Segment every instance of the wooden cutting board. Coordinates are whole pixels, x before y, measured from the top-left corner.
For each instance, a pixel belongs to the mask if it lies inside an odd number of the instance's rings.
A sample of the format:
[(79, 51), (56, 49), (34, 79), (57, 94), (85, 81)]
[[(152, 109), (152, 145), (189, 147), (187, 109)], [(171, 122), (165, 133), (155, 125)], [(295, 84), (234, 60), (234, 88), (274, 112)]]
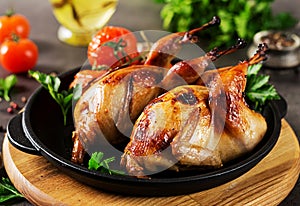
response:
[(235, 180), (214, 188), (204, 191), (188, 195), (165, 197), (143, 197), (123, 196), (98, 190), (80, 183), (64, 174), (55, 167), (44, 158), (40, 156), (31, 155), (18, 150), (11, 145), (6, 137), (3, 144), (3, 157), (5, 167), (9, 177), (17, 189), (32, 203), (38, 205), (131, 205), (129, 206), (138, 205), (146, 206), (153, 205), (245, 205), (277, 205), (287, 196), (294, 186), (298, 178), (300, 170), (299, 144), (294, 132), (286, 121), (282, 119), (282, 127), (279, 139), (272, 151), (257, 165), (249, 171)]

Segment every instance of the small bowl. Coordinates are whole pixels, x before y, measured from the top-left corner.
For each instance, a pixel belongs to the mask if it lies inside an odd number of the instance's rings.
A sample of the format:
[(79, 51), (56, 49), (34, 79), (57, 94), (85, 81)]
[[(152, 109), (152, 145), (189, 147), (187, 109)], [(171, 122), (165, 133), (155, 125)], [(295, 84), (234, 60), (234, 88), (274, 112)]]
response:
[(269, 48), (267, 52), (268, 58), (263, 64), (268, 67), (273, 68), (294, 68), (300, 64), (300, 55), (299, 51), (300, 45), (300, 40), (299, 36), (293, 33), (288, 32), (284, 31), (276, 31), (269, 30), (265, 31), (261, 31), (255, 34), (253, 39), (253, 43), (250, 47), (248, 51), (248, 56), (251, 57), (256, 51), (259, 44), (263, 43), (267, 43)]

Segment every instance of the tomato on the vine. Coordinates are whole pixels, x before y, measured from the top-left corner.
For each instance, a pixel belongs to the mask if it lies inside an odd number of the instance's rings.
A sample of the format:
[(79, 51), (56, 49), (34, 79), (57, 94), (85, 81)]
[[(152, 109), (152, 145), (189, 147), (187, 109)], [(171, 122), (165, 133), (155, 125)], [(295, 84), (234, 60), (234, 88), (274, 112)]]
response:
[(15, 35), (14, 38), (7, 40), (1, 44), (0, 49), (0, 61), (3, 67), (4, 68), (9, 71), (13, 73), (21, 73), (26, 72), (31, 69), (36, 65), (38, 58), (38, 48), (36, 44), (32, 41), (29, 39), (19, 38)]
[(135, 36), (131, 31), (127, 29), (122, 27), (110, 26), (106, 26), (99, 30), (88, 45), (88, 51), (87, 53), (88, 59), (91, 65), (96, 67), (104, 65), (110, 67), (113, 65), (114, 67), (119, 66), (129, 59), (132, 60), (139, 55), (137, 51), (137, 40)]
[(0, 44), (6, 40), (7, 38), (11, 38), (11, 34), (15, 34), (21, 38), (26, 38), (29, 36), (30, 30), (30, 24), (27, 18), (24, 16), (20, 14), (16, 14), (12, 11), (8, 11), (6, 15), (2, 16), (0, 16)]

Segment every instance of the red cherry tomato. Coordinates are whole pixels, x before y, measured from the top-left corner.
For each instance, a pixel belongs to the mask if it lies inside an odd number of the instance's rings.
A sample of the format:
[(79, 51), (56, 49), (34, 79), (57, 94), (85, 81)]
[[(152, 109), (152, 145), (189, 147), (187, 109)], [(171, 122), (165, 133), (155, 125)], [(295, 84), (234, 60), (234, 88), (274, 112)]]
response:
[(38, 48), (34, 42), (29, 39), (17, 38), (18, 39), (7, 40), (1, 44), (0, 49), (0, 61), (3, 67), (7, 70), (13, 73), (21, 73), (26, 72), (31, 69), (35, 66), (38, 58)]
[(12, 12), (4, 16), (0, 16), (0, 44), (6, 40), (4, 39), (11, 38), (12, 33), (13, 34), (15, 34), (21, 38), (26, 38), (29, 36), (30, 30), (30, 25), (28, 19), (24, 16), (20, 14), (15, 14)]
[(87, 54), (89, 61), (92, 66), (99, 66), (106, 65), (109, 67), (114, 67), (119, 66), (125, 62), (123, 61), (128, 59), (128, 57), (132, 59), (138, 55), (137, 48), (137, 42), (136, 38), (132, 32), (127, 29), (122, 27), (110, 26), (106, 26), (97, 32), (88, 46), (88, 50)]

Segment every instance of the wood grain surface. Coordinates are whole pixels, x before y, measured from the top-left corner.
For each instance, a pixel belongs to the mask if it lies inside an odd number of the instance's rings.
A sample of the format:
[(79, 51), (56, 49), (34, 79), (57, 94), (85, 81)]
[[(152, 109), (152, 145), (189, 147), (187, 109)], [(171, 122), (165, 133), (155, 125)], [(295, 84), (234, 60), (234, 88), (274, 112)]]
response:
[(18, 150), (11, 145), (6, 137), (3, 144), (3, 157), (5, 167), (9, 177), (17, 189), (31, 202), (36, 205), (136, 205), (140, 205), (144, 206), (157, 205), (215, 205), (277, 205), (287, 196), (294, 186), (298, 178), (300, 170), (299, 145), (297, 138), (290, 126), (285, 120), (282, 120), (282, 127), (279, 139), (272, 151), (257, 165), (245, 174), (234, 180), (220, 186), (200, 192), (188, 195), (165, 197), (139, 197), (125, 196), (104, 192), (82, 184), (67, 176), (60, 171), (44, 158), (40, 156), (31, 155)]

